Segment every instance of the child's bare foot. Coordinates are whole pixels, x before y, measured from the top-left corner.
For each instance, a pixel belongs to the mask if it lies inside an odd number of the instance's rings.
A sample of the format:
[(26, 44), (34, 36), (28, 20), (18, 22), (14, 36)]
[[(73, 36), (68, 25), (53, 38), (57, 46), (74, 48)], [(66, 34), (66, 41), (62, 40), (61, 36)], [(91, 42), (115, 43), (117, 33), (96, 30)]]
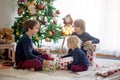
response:
[(34, 72), (36, 70), (34, 68), (30, 68), (30, 71)]

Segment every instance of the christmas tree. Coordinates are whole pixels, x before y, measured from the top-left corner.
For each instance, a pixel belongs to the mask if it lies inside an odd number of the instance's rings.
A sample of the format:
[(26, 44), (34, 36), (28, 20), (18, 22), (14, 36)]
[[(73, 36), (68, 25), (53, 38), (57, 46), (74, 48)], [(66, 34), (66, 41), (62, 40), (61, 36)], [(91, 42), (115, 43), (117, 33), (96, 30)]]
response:
[(60, 11), (56, 9), (53, 5), (53, 4), (55, 0), (19, 0), (17, 1), (18, 7), (18, 11), (17, 9), (18, 15), (18, 17), (16, 17), (13, 25), (12, 24), (12, 28), (14, 31), (15, 39), (16, 43), (25, 32), (24, 31), (23, 22), (30, 19), (34, 19), (38, 21), (39, 21), (39, 22), (41, 26), (41, 28), (37, 35), (32, 38), (34, 43), (36, 44), (34, 45), (40, 46), (40, 41), (44, 39), (45, 39), (46, 42), (49, 42), (53, 40), (55, 42), (57, 42), (61, 37), (61, 26), (57, 24), (57, 18), (59, 17)]

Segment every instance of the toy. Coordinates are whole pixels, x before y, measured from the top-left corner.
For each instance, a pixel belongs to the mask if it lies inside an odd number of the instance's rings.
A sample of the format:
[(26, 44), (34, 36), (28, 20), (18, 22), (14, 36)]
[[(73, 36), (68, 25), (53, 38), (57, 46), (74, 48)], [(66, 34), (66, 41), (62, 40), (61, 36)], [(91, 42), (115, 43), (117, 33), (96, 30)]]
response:
[(28, 2), (27, 5), (29, 12), (29, 13), (33, 15), (34, 14), (36, 14), (36, 9), (35, 5), (36, 5), (34, 1), (30, 2)]
[(72, 33), (73, 31), (74, 33), (74, 30), (72, 26), (73, 20), (71, 16), (70, 15), (66, 15), (63, 19), (64, 26), (63, 29), (62, 29), (64, 34), (67, 35), (71, 35)]
[[(73, 20), (71, 16), (70, 15), (66, 15), (63, 19), (64, 26), (62, 28), (62, 36), (64, 36), (63, 43), (62, 41), (61, 51), (63, 48), (66, 37), (71, 35), (74, 31), (73, 27), (72, 26)], [(57, 55), (60, 57), (62, 52), (59, 53), (61, 54)]]
[(3, 44), (9, 44), (14, 42), (13, 30), (12, 29), (7, 27), (8, 28), (0, 28), (0, 43)]
[[(3, 27), (5, 28), (1, 27), (0, 30), (0, 44), (9, 44), (14, 42), (13, 31), (12, 29), (7, 27), (8, 28)], [(6, 59), (8, 57), (4, 55), (6, 55), (5, 51), (7, 50), (4, 49), (0, 49), (0, 56), (1, 58)]]

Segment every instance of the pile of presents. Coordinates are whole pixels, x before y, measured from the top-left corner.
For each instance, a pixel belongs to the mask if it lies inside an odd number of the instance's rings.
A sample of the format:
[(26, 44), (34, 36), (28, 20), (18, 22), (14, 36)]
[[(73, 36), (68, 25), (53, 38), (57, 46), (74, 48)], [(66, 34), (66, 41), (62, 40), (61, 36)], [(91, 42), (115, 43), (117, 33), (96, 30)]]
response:
[[(56, 69), (59, 70), (65, 70), (68, 68), (65, 66), (73, 61), (73, 58), (71, 57), (63, 58), (61, 59), (57, 57), (56, 57), (54, 58), (52, 59), (54, 60), (49, 61), (46, 63), (44, 64), (43, 62), (43, 71), (55, 71)], [(85, 47), (87, 46), (83, 47), (85, 48), (86, 51), (87, 49), (87, 56), (91, 67), (94, 63), (94, 57), (95, 59), (94, 55), (95, 57), (95, 52), (94, 54), (96, 46), (95, 45), (91, 45), (89, 46)], [(47, 50), (44, 49), (39, 48), (36, 50), (43, 53)], [(50, 54), (48, 54), (52, 57), (51, 55), (53, 54)], [(59, 51), (58, 54), (60, 53)], [(51, 49), (50, 52), (51, 53)], [(67, 52), (66, 51), (66, 53), (67, 53)]]

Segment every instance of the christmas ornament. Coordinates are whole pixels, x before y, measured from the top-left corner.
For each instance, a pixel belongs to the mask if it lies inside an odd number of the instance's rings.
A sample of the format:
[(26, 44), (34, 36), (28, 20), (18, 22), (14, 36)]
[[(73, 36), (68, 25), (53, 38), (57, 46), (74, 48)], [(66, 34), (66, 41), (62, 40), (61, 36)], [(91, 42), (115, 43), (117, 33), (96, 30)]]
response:
[(36, 14), (36, 5), (34, 1), (30, 2), (28, 2), (27, 5), (29, 13), (33, 15), (34, 14)]
[(39, 37), (37, 35), (35, 38), (36, 41), (39, 41)]
[(43, 9), (43, 5), (41, 4), (39, 4), (38, 7), (41, 11)]
[(43, 17), (42, 20), (42, 24), (45, 25), (46, 21), (45, 17)]
[(60, 14), (60, 11), (58, 10), (57, 9), (56, 14)]
[(45, 39), (46, 42), (50, 42), (50, 40), (48, 37), (46, 38)]
[(25, 2), (25, 0), (24, 0), (20, 0), (18, 1)]
[(56, 26), (57, 23), (56, 20), (53, 20), (53, 22)]
[(18, 12), (17, 12), (19, 16), (21, 15), (23, 11), (22, 10), (21, 8), (18, 8)]
[(48, 33), (48, 36), (52, 36), (52, 32), (50, 30)]
[(55, 32), (55, 30), (52, 30), (53, 35)]
[(52, 14), (52, 17), (55, 17), (55, 14)]
[(61, 31), (61, 35), (64, 36), (67, 34), (63, 31)]
[(16, 32), (16, 36), (19, 36), (20, 35), (19, 32)]

